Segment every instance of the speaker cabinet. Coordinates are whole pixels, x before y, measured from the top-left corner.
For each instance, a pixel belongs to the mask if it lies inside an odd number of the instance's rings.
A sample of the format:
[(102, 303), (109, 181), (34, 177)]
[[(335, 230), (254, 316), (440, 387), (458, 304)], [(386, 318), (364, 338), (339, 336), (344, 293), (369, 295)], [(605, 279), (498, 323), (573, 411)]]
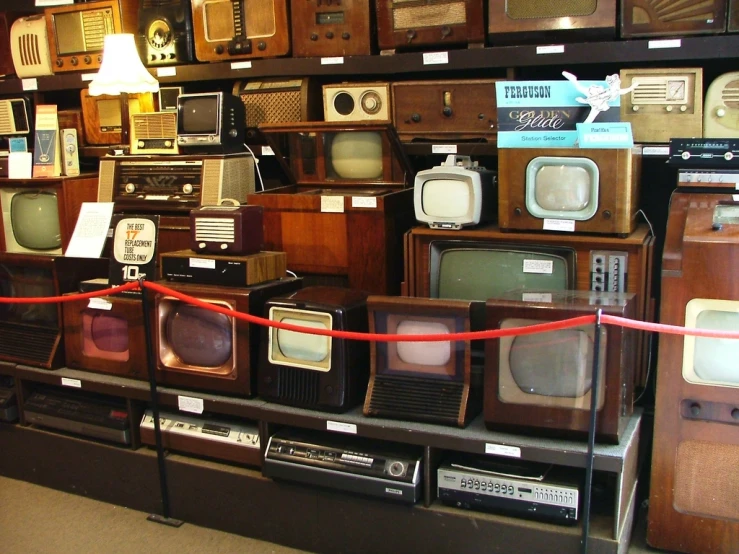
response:
[[(736, 553), (739, 542), (739, 376), (736, 363), (739, 353), (739, 340), (696, 337), (662, 334), (660, 340), (658, 364), (648, 532), (648, 544), (661, 549), (699, 554)], [(739, 284), (732, 269), (736, 267), (739, 241), (739, 222), (734, 215), (739, 204), (731, 195), (675, 192), (671, 201), (662, 264), (662, 296), (660, 323), (720, 331), (739, 332)]]
[(646, 36), (657, 36), (720, 33), (726, 30), (727, 0), (621, 0), (621, 38), (626, 38)]

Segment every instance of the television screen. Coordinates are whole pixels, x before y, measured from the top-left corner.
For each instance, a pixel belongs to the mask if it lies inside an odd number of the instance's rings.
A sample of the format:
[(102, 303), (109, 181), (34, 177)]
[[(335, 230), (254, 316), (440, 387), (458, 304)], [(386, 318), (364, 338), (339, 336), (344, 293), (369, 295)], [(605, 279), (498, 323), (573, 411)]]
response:
[(347, 132), (327, 133), (323, 136), (327, 142), (324, 146), (326, 154), (326, 170), (329, 178), (364, 180), (380, 180), (383, 175), (383, 133), (372, 131), (361, 131), (359, 132)]
[[(0, 268), (0, 277), (1, 295), (11, 297), (48, 297), (57, 295), (51, 271), (37, 268), (15, 266), (8, 264), (2, 264)], [(56, 327), (58, 323), (58, 309), (56, 304), (49, 303), (45, 304), (1, 304), (0, 313), (5, 321), (38, 325), (46, 327)]]
[[(58, 198), (55, 192), (38, 190), (15, 192), (10, 200), (10, 218), (13, 237), (20, 248), (27, 250), (46, 251), (60, 248), (62, 243), (59, 219)], [(7, 251), (13, 251), (9, 247)]]
[(471, 212), (471, 207), (474, 201), (472, 197), (472, 186), (468, 179), (450, 179), (431, 179), (423, 182), (421, 201), (422, 211), (426, 216), (440, 220), (451, 218), (460, 218)]
[[(268, 359), (270, 363), (324, 372), (331, 371), (331, 361), (332, 341), (331, 337), (298, 332), (274, 328), (269, 328)], [(333, 328), (333, 319), (330, 313), (274, 306), (269, 308), (269, 320), (307, 327), (315, 329), (329, 330)]]
[(85, 309), (82, 313), (83, 332), (82, 337), (82, 353), (86, 356), (114, 361), (125, 362), (129, 360), (129, 327), (128, 322), (125, 318), (99, 310), (91, 309)]
[(499, 296), (508, 291), (523, 289), (562, 290), (575, 289), (574, 252), (570, 248), (550, 249), (543, 247), (523, 249), (519, 246), (454, 241), (446, 243), (438, 241), (430, 244), (430, 297), (482, 301)]
[[(205, 371), (221, 371), (226, 365), (230, 367), (233, 356), (233, 341), (234, 325), (231, 317), (200, 307), (169, 299), (170, 306), (165, 321), (160, 323), (165, 326), (166, 344), (160, 345), (160, 355), (164, 364), (171, 368), (190, 369)], [(167, 354), (173, 356), (175, 360), (166, 360), (161, 352), (162, 346)]]
[(526, 207), (531, 215), (541, 218), (584, 220), (592, 218), (598, 210), (599, 172), (598, 166), (589, 158), (547, 157), (536, 157), (528, 164), (526, 172)]
[(197, 134), (214, 135), (219, 133), (219, 120), (220, 116), (219, 112), (220, 104), (218, 95), (214, 93), (188, 97), (180, 96), (179, 100), (178, 121), (178, 134), (187, 135)]
[[(697, 384), (710, 384), (734, 387), (739, 387), (739, 373), (736, 368), (736, 361), (739, 357), (739, 340), (703, 337), (686, 336), (684, 340), (683, 375), (687, 381)], [(707, 299), (691, 299), (686, 306), (686, 326), (710, 330), (739, 332), (739, 301)]]

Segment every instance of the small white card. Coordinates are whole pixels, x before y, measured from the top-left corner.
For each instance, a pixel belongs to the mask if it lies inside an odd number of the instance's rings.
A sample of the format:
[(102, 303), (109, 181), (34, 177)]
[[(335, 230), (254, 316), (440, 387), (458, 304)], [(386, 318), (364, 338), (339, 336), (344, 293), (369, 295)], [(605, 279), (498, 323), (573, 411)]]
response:
[(451, 144), (449, 145), (432, 145), (432, 153), (437, 154), (457, 154), (457, 144)]
[(521, 457), (521, 449), (518, 447), (514, 447), (510, 446), (487, 443), (485, 445), (485, 454), (519, 458)]
[(81, 388), (82, 384), (81, 380), (62, 377), (61, 380), (61, 385), (63, 386), (75, 388)]
[(112, 308), (112, 303), (109, 301), (102, 298), (97, 297), (89, 299), (88, 308), (93, 309), (103, 310), (110, 311)]
[(321, 196), (321, 212), (334, 213), (344, 213), (344, 197), (340, 196)]
[(216, 259), (191, 258), (189, 260), (189, 267), (193, 268), (210, 269), (216, 269)]
[(26, 78), (21, 80), (22, 88), (23, 91), (33, 91), (38, 90), (38, 83), (37, 78)]
[(178, 396), (178, 406), (179, 410), (192, 413), (202, 414), (204, 410), (204, 403), (203, 399), (191, 397), (182, 396)]
[(669, 146), (645, 146), (642, 151), (643, 156), (669, 156)]
[(10, 152), (8, 156), (8, 177), (11, 179), (28, 179), (32, 178), (33, 152)]
[(352, 207), (357, 208), (377, 208), (377, 197), (352, 197)]
[(231, 70), (250, 69), (252, 68), (252, 62), (250, 61), (243, 61), (239, 62), (232, 62), (231, 65)]
[(544, 46), (537, 46), (536, 51), (536, 55), (557, 54), (564, 53), (565, 49), (565, 45), (548, 45)]
[(321, 65), (336, 65), (343, 64), (344, 62), (344, 58), (342, 57), (325, 57), (321, 58)]
[(114, 202), (83, 202), (80, 211), (73, 234), (64, 256), (84, 258), (99, 258), (103, 250), (113, 211)]
[(552, 303), (552, 293), (528, 293), (524, 292), (521, 299), (525, 302), (537, 302)]
[(448, 52), (429, 52), (423, 54), (423, 65), (449, 64)]
[(575, 220), (567, 220), (551, 219), (545, 218), (543, 221), (543, 229), (545, 230), (567, 232), (575, 232)]
[(157, 77), (167, 77), (176, 76), (177, 72), (176, 71), (176, 67), (161, 67), (157, 68)]
[(97, 75), (97, 73), (87, 73), (85, 74), (80, 74), (80, 77), (82, 81), (92, 81)]
[(523, 263), (523, 273), (548, 274), (553, 274), (553, 260), (545, 260), (525, 259)]
[(663, 39), (661, 40), (650, 40), (648, 43), (648, 48), (650, 49), (681, 48), (681, 39)]
[(273, 150), (271, 146), (262, 146), (262, 147), (261, 151), (263, 156), (273, 156), (275, 155)]
[(345, 433), (350, 434), (357, 434), (357, 425), (353, 424), (331, 421), (330, 420), (326, 422), (327, 430), (330, 431)]

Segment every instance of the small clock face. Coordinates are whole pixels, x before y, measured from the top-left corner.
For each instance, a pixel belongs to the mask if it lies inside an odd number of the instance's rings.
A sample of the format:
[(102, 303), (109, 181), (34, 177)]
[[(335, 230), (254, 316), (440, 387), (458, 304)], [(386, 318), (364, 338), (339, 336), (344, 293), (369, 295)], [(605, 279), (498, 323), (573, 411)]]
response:
[(667, 85), (667, 100), (676, 101), (685, 101), (686, 97), (686, 85), (685, 81), (681, 80), (668, 80)]
[(67, 134), (69, 135), (66, 135), (65, 139), (68, 144), (73, 144), (75, 141), (75, 136), (71, 134)]

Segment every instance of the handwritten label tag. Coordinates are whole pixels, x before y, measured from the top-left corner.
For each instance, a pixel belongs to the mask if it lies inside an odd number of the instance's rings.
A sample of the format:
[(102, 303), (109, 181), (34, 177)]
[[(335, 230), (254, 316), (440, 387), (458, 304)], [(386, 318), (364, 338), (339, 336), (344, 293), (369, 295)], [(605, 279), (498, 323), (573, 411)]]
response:
[(191, 397), (182, 396), (178, 396), (178, 406), (179, 410), (192, 413), (202, 414), (204, 410), (204, 403), (203, 399)]
[(449, 64), (448, 52), (429, 52), (423, 54), (423, 65)]
[(81, 74), (80, 77), (82, 81), (92, 81), (97, 75), (97, 73), (87, 73), (85, 74)]
[(669, 146), (645, 146), (642, 151), (644, 156), (669, 156)]
[(567, 232), (575, 232), (575, 220), (567, 220), (551, 219), (545, 218), (543, 221), (543, 229), (545, 230)]
[(321, 212), (336, 213), (344, 213), (344, 198), (341, 196), (321, 196)]
[(81, 388), (82, 384), (81, 380), (77, 379), (66, 378), (62, 377), (61, 380), (61, 385), (63, 386), (75, 388)]
[(343, 64), (344, 62), (344, 58), (342, 57), (325, 57), (321, 58), (321, 65), (336, 65)]
[(328, 420), (326, 423), (326, 427), (328, 431), (340, 432), (350, 434), (357, 434), (357, 425), (353, 424), (332, 421)]
[(352, 207), (357, 208), (377, 208), (377, 197), (352, 197)]
[(536, 51), (536, 55), (549, 54), (557, 54), (564, 53), (565, 49), (565, 45), (547, 45), (545, 46), (537, 46)]
[(548, 274), (553, 274), (553, 260), (545, 260), (525, 259), (523, 263), (523, 273)]
[(485, 454), (519, 458), (521, 457), (521, 449), (518, 447), (514, 447), (510, 446), (485, 443)]
[(681, 48), (681, 39), (664, 39), (662, 40), (650, 40), (648, 43), (648, 48), (650, 49)]
[(243, 61), (239, 62), (232, 62), (231, 65), (231, 70), (250, 69), (252, 68), (252, 62), (250, 61)]
[(176, 76), (177, 72), (176, 71), (176, 67), (159, 67), (156, 72), (158, 77), (169, 77)]
[(263, 156), (273, 156), (275, 155), (273, 150), (272, 147), (268, 146), (262, 146), (261, 152)]
[(450, 145), (432, 145), (432, 153), (437, 154), (457, 154), (457, 144), (452, 144)]
[(189, 267), (195, 268), (208, 269), (216, 269), (216, 259), (190, 258), (189, 261)]
[(26, 78), (21, 80), (22, 88), (23, 91), (33, 91), (38, 90), (38, 82), (36, 78)]
[(88, 304), (88, 308), (93, 309), (103, 310), (110, 311), (112, 308), (112, 303), (109, 301), (102, 298), (91, 298)]

